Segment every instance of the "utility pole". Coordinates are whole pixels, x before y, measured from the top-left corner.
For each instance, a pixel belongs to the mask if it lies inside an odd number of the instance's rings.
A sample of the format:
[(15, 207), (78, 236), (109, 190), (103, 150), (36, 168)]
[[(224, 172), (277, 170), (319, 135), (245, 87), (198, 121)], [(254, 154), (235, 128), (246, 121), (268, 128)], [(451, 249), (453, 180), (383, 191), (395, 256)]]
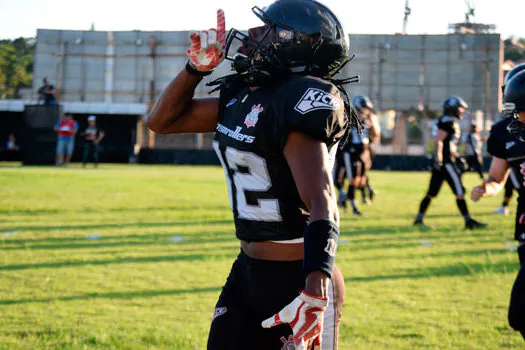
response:
[(406, 34), (407, 30), (408, 18), (409, 17), (411, 13), (411, 9), (409, 6), (409, 0), (406, 0), (405, 5), (404, 13), (403, 28), (403, 34)]

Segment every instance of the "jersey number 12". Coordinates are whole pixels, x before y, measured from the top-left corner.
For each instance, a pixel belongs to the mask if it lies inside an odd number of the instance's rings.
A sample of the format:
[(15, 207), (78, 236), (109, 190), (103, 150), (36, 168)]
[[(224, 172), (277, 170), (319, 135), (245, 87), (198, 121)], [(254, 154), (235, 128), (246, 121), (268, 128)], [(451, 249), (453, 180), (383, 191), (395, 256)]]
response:
[(278, 222), (283, 220), (280, 212), (278, 199), (257, 199), (257, 204), (249, 204), (247, 201), (247, 192), (267, 192), (272, 186), (265, 159), (251, 152), (240, 151), (231, 147), (226, 147), (225, 151), (221, 151), (217, 141), (214, 141), (213, 146), (223, 167), (225, 172), (231, 206), (239, 219), (270, 222)]

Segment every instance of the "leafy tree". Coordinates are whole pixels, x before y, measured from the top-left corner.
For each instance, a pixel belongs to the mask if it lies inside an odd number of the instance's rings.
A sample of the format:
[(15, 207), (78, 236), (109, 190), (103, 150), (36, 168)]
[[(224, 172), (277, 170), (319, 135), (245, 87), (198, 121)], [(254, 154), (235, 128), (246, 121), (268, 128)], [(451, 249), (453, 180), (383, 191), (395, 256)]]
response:
[(20, 88), (31, 87), (32, 83), (34, 55), (35, 41), (32, 39), (22, 38), (18, 38), (13, 40), (0, 40), (0, 99), (13, 98), (17, 98)]
[(525, 38), (520, 38), (510, 37), (504, 41), (505, 46), (504, 47), (504, 60), (511, 60), (517, 62), (525, 60)]

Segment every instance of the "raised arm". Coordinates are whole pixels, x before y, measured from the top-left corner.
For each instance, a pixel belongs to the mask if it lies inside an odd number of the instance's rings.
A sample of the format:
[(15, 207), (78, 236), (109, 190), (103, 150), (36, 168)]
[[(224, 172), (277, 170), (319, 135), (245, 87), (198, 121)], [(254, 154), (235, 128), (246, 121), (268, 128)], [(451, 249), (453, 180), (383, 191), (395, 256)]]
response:
[(210, 132), (214, 131), (217, 122), (218, 104), (219, 106), (218, 98), (194, 99), (195, 88), (202, 79), (202, 77), (191, 74), (184, 70), (167, 86), (159, 98), (148, 116), (147, 125), (153, 131), (164, 134), (169, 133), (189, 133)]
[(224, 11), (217, 10), (217, 29), (210, 29), (209, 31), (195, 32), (191, 35), (191, 46), (187, 51), (189, 59), (186, 69), (179, 73), (175, 79), (167, 86), (149, 114), (147, 120), (147, 126), (152, 130), (158, 133), (188, 133), (211, 132), (215, 130), (219, 103), (218, 98), (208, 98), (198, 99), (194, 98), (195, 89), (204, 76), (210, 74), (220, 63), (224, 59), (225, 26)]

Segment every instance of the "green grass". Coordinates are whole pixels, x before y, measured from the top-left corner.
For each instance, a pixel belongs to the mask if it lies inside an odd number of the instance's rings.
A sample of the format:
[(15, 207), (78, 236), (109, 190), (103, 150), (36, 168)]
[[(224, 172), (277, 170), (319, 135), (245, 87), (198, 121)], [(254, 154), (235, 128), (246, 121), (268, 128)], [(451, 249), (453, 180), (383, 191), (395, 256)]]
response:
[[(215, 302), (238, 250), (222, 170), (217, 167), (133, 166), (104, 165), (99, 170), (75, 168), (21, 167), (0, 163), (0, 349), (7, 349), (110, 349), (164, 348), (169, 349), (204, 349)], [(514, 349), (523, 347), (522, 338), (508, 327), (506, 318), (510, 289), (518, 268), (517, 257), (506, 245), (513, 240), (512, 219), (489, 214), (500, 204), (500, 197), (469, 204), (474, 217), (490, 222), (489, 230), (466, 232), (449, 189), (444, 187), (441, 194), (430, 207), (427, 223), (437, 227), (433, 232), (419, 232), (410, 226), (429, 179), (428, 173), (373, 172), (372, 181), (379, 192), (374, 206), (362, 207), (365, 217), (358, 218), (342, 213), (342, 234), (337, 261), (345, 277), (346, 293), (344, 313), (340, 329), (340, 349)], [(477, 182), (476, 175), (470, 174), (464, 178), (468, 189)]]

